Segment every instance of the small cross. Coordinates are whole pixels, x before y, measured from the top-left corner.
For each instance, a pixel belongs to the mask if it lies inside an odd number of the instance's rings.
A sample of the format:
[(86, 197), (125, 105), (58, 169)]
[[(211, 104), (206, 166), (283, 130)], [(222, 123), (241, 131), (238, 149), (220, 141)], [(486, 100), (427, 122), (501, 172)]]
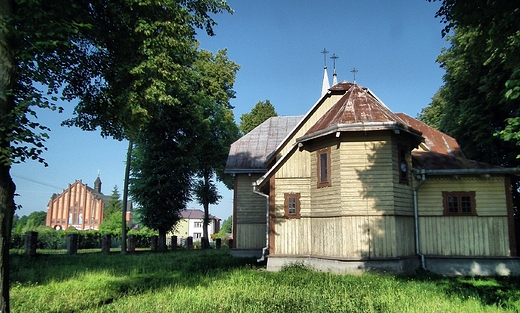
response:
[(352, 72), (354, 76), (354, 84), (356, 84), (356, 74), (358, 71), (355, 67), (349, 72)]
[(327, 54), (330, 52), (328, 51), (324, 48), (322, 52), (320, 53), (324, 54), (324, 65), (326, 68), (326, 54)]
[(335, 70), (336, 66), (335, 64), (336, 60), (336, 59), (340, 58), (336, 55), (334, 54), (329, 58), (333, 59), (333, 67)]

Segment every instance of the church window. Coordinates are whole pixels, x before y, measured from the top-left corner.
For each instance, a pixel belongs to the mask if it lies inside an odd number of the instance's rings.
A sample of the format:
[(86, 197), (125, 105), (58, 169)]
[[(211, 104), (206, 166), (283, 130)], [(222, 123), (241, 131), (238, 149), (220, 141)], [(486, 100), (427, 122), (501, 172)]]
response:
[(300, 218), (300, 193), (285, 193), (284, 196), (284, 217), (287, 218)]
[(443, 198), (444, 215), (476, 215), (475, 191), (470, 192), (442, 192)]
[(398, 167), (399, 177), (399, 183), (404, 184), (408, 184), (408, 164), (406, 156), (406, 150), (404, 149), (399, 149)]
[(319, 188), (324, 187), (331, 186), (331, 164), (330, 155), (331, 151), (330, 147), (317, 151), (317, 176), (318, 180), (317, 187)]

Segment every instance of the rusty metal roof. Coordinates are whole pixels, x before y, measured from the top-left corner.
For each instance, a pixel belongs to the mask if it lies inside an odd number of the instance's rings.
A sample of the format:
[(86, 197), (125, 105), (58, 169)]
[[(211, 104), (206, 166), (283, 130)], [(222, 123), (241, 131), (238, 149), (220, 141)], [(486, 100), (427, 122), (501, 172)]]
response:
[(231, 145), (225, 169), (225, 173), (265, 173), (267, 170), (265, 162), (269, 154), (273, 152), (281, 141), (286, 137), (302, 118), (302, 116), (279, 116), (270, 118), (236, 141)]
[(304, 136), (298, 139), (298, 141), (303, 141), (323, 136), (338, 131), (359, 131), (382, 130), (403, 130), (419, 137), (421, 133), (410, 127), (387, 107), (374, 95), (366, 88), (350, 83), (341, 83), (331, 88), (331, 92), (348, 90), (337, 103), (318, 120), (316, 124), (311, 127)]
[(426, 124), (403, 113), (396, 113), (401, 119), (411, 127), (415, 129), (420, 131), (425, 140), (421, 145), (421, 148), (427, 151), (431, 151), (436, 153), (453, 156), (461, 158), (465, 158), (464, 154), (456, 140), (452, 137), (433, 128)]
[(417, 169), (436, 170), (444, 170), (448, 169), (452, 170), (459, 169), (492, 169), (501, 168), (500, 166), (496, 166), (491, 164), (479, 162), (462, 157), (458, 157), (451, 155), (429, 151), (412, 151), (413, 163), (413, 168)]

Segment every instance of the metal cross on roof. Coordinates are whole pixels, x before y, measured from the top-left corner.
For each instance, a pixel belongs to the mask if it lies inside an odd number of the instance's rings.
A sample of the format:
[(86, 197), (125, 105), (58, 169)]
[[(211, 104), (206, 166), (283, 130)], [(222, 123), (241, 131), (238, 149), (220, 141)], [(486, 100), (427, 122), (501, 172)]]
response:
[(336, 67), (335, 62), (336, 64), (336, 59), (340, 58), (335, 54), (334, 54), (329, 58), (333, 59), (333, 68), (335, 69)]
[(352, 72), (354, 76), (354, 81), (353, 81), (355, 85), (356, 81), (356, 74), (358, 71), (355, 67), (349, 72)]
[(324, 48), (322, 52), (320, 53), (324, 54), (324, 65), (326, 68), (326, 54), (327, 54), (330, 52), (328, 51)]

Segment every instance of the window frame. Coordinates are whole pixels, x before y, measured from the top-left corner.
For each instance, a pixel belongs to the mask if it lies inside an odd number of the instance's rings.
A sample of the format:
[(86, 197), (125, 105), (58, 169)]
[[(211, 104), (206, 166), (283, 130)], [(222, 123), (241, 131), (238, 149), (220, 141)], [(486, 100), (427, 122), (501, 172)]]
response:
[[(317, 157), (317, 188), (327, 187), (332, 186), (331, 181), (331, 149), (332, 148), (329, 147), (318, 150), (316, 153)], [(322, 155), (325, 155), (326, 164), (325, 169), (322, 168), (323, 165), (321, 161), (322, 161)], [(322, 180), (323, 177), (326, 176), (326, 180)], [(325, 170), (325, 175), (323, 175), (323, 170)]]
[[(443, 214), (447, 216), (473, 216), (477, 215), (476, 208), (475, 191), (460, 191), (450, 192), (442, 191), (443, 203)], [(457, 206), (458, 212), (450, 212), (448, 197), (457, 197)], [(470, 212), (462, 212), (462, 197), (470, 197)]]
[[(399, 147), (401, 148), (398, 148), (398, 171), (399, 183), (408, 185), (409, 183), (409, 174), (408, 176), (409, 169), (409, 165), (407, 161), (406, 149), (403, 148), (403, 147)], [(402, 165), (403, 163), (406, 167), (406, 171), (402, 171)]]
[[(284, 193), (284, 217), (289, 219), (294, 218), (300, 218), (301, 203), (300, 200), (301, 194), (299, 193)], [(291, 213), (289, 212), (290, 208), (289, 205), (291, 201), (291, 199), (294, 199), (295, 211), (295, 213)]]

